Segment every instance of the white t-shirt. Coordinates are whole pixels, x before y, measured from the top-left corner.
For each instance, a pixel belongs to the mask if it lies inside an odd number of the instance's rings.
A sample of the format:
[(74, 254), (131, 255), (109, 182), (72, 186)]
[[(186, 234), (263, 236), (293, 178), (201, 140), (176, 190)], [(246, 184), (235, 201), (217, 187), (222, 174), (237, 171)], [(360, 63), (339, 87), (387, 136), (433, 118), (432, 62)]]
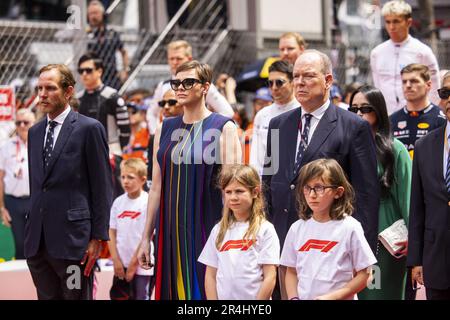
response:
[[(119, 256), (125, 268), (128, 266), (141, 240), (145, 226), (147, 212), (148, 192), (142, 191), (139, 197), (135, 199), (130, 199), (126, 193), (116, 198), (112, 205), (110, 219), (110, 229), (116, 229), (116, 245)], [(138, 267), (136, 274), (141, 275), (153, 275), (153, 268), (146, 270)], [(150, 258), (152, 263), (154, 263), (153, 252), (153, 245), (151, 242), (150, 251)]]
[(3, 179), (4, 183), (4, 193), (16, 197), (22, 197), (30, 195), (27, 146), (17, 135), (8, 140), (0, 149), (0, 170), (6, 172)]
[(368, 244), (361, 225), (357, 220), (347, 215), (343, 220), (333, 220), (323, 223), (318, 222), (311, 218), (307, 220), (299, 220), (292, 224), (287, 234), (281, 255), (280, 264), (289, 267), (295, 268), (297, 273), (297, 292), (300, 300), (311, 300), (321, 295), (326, 294), (344, 287), (353, 277), (353, 271), (360, 271), (376, 263), (377, 261)]
[(401, 76), (400, 72), (402, 68), (412, 63), (419, 63), (428, 66), (431, 75), (432, 87), (429, 93), (429, 97), (432, 102), (437, 105), (440, 101), (437, 91), (440, 87), (439, 70), (438, 63), (436, 58), (430, 47), (429, 47), (417, 39), (409, 35), (405, 41), (401, 43), (395, 43), (391, 40), (385, 41), (372, 50), (370, 58), (371, 71), (373, 76), (374, 86), (381, 90), (385, 99), (389, 115), (402, 108), (407, 104), (403, 94)]
[(253, 124), (253, 134), (250, 155), (250, 163), (257, 171), (261, 176), (263, 169), (267, 146), (267, 139), (270, 120), (286, 112), (299, 107), (300, 105), (296, 99), (291, 100), (288, 104), (282, 105), (275, 103), (260, 110), (256, 115)]
[(216, 284), (218, 299), (223, 300), (252, 300), (256, 298), (261, 286), (263, 279), (263, 265), (268, 264), (275, 265), (279, 265), (280, 243), (274, 227), (270, 222), (266, 221), (261, 225), (254, 242), (243, 240), (244, 235), (248, 229), (248, 222), (236, 222), (227, 230), (220, 250), (217, 249), (215, 242), (220, 229), (219, 223), (215, 225), (199, 258), (198, 261), (208, 266), (217, 268), (216, 280)]

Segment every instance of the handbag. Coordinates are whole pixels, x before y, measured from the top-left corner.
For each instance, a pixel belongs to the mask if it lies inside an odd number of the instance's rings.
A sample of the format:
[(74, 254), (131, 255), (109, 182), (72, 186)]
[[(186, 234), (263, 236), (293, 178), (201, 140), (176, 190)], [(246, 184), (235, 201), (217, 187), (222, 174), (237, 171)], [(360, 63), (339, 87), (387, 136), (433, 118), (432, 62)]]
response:
[(404, 256), (404, 254), (400, 254), (399, 251), (404, 248), (395, 244), (395, 243), (408, 240), (408, 231), (404, 219), (400, 219), (395, 221), (392, 225), (380, 232), (378, 236), (379, 241), (384, 245), (390, 254), (396, 258), (400, 258)]

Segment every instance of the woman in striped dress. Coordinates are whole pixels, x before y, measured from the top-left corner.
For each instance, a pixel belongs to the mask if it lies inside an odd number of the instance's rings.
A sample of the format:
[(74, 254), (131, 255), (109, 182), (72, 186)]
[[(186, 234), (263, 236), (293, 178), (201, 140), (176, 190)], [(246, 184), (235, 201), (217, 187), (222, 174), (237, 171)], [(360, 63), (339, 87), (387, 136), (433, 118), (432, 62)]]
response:
[(204, 284), (205, 267), (197, 261), (212, 228), (221, 219), (222, 199), (216, 178), (222, 164), (232, 164), (241, 162), (241, 149), (235, 124), (230, 119), (208, 110), (205, 104), (205, 98), (212, 80), (212, 72), (209, 66), (195, 61), (190, 61), (178, 67), (175, 79), (171, 81), (171, 87), (175, 91), (178, 102), (183, 106), (184, 112), (182, 116), (167, 118), (157, 130), (155, 137), (152, 185), (150, 192), (146, 227), (138, 255), (141, 266), (150, 265), (149, 242), (155, 229), (155, 299), (177, 299), (182, 300), (205, 299)]

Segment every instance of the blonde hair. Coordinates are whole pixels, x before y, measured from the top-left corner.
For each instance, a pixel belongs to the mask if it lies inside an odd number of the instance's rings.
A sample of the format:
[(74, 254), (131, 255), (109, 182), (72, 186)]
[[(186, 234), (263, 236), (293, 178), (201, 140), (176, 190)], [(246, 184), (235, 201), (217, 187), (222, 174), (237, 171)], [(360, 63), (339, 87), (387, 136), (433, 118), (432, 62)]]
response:
[(382, 8), (381, 12), (383, 16), (392, 15), (404, 16), (406, 18), (410, 18), (412, 14), (412, 9), (410, 5), (404, 1), (400, 0), (393, 0), (395, 1), (390, 1), (385, 4)]
[(300, 49), (305, 49), (307, 46), (307, 44), (303, 37), (300, 34), (296, 32), (286, 32), (280, 36), (280, 40), (286, 38), (291, 38), (295, 39), (295, 40), (298, 45)]
[[(260, 179), (256, 170), (252, 167), (248, 165), (230, 165), (223, 167), (219, 177), (219, 186), (223, 192), (229, 184), (233, 182), (238, 182), (251, 192), (254, 192), (256, 188), (260, 187)], [(260, 189), (253, 201), (249, 218), (249, 225), (248, 229), (244, 235), (243, 239), (251, 240), (255, 238), (261, 225), (266, 220), (265, 216), (263, 195)], [(219, 223), (220, 227), (218, 235), (215, 243), (218, 250), (220, 250), (225, 234), (231, 225), (237, 221), (233, 214), (232, 210), (224, 205), (222, 218)]]
[(170, 42), (167, 46), (167, 51), (172, 50), (184, 49), (185, 51), (185, 55), (188, 57), (192, 57), (192, 47), (187, 41), (183, 40), (178, 40)]
[(130, 158), (121, 162), (120, 167), (121, 171), (125, 168), (131, 169), (135, 171), (136, 174), (140, 177), (147, 177), (147, 166), (143, 160), (139, 158)]
[(312, 216), (312, 212), (307, 203), (303, 190), (304, 186), (310, 181), (316, 178), (321, 179), (325, 182), (338, 187), (342, 186), (345, 189), (343, 195), (339, 198), (334, 200), (330, 210), (330, 216), (332, 220), (340, 220), (344, 218), (344, 215), (351, 215), (353, 212), (353, 207), (352, 203), (354, 199), (354, 192), (350, 183), (349, 183), (343, 170), (337, 161), (333, 159), (319, 159), (309, 163), (302, 167), (299, 177), (296, 191), (297, 197), (297, 202), (299, 209), (299, 217), (304, 220), (308, 220)]

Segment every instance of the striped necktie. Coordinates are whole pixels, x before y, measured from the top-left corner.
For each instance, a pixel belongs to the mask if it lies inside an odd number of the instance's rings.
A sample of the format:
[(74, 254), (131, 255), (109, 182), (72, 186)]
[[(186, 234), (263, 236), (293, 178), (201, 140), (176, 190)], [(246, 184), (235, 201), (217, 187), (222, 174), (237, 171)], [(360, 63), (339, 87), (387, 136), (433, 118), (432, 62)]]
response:
[(302, 158), (305, 151), (308, 145), (308, 137), (310, 129), (310, 123), (312, 115), (310, 114), (306, 114), (304, 115), (305, 119), (305, 125), (301, 134), (301, 140), (298, 148), (295, 165), (294, 168), (294, 174), (297, 175), (300, 170)]
[(447, 192), (450, 194), (450, 150), (448, 153), (446, 169), (445, 181), (446, 187)]

